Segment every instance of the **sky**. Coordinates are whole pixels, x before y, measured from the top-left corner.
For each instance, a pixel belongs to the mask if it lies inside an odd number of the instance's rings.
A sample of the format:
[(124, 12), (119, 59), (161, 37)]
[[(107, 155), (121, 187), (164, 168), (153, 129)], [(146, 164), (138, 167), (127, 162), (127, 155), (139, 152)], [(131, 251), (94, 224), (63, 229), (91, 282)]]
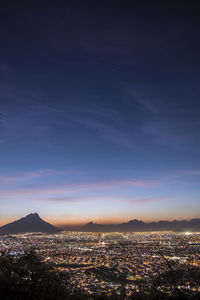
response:
[(182, 4), (178, 1), (157, 3), (153, 2), (91, 1), (58, 1), (51, 4), (41, 0), (40, 4), (28, 1), (24, 4), (17, 1), (0, 3), (0, 203), (0, 226), (31, 213), (39, 213), (42, 218), (60, 227), (84, 224), (90, 221), (98, 223), (119, 223), (134, 219), (138, 219), (148, 222), (155, 220), (191, 219), (200, 217), (200, 71), (200, 31), (199, 4), (194, 2)]

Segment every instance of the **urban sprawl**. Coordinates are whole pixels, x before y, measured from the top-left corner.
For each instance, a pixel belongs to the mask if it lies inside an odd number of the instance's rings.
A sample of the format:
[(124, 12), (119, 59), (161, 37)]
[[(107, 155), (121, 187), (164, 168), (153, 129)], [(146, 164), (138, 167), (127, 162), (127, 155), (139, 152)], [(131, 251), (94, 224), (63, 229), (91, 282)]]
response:
[[(63, 272), (69, 279), (66, 284), (72, 295), (77, 292), (88, 294), (111, 294), (114, 292), (117, 294), (124, 293), (128, 296), (132, 295), (146, 287), (151, 286), (154, 280), (172, 269), (174, 270), (178, 269), (187, 271), (200, 268), (200, 233), (192, 233), (188, 232), (184, 233), (165, 232), (147, 233), (97, 233), (67, 232), (68, 231), (50, 235), (39, 233), (30, 233), (4, 236), (0, 237), (0, 255), (4, 255), (19, 256), (31, 250), (35, 251), (42, 261), (51, 264), (58, 271)], [(182, 283), (177, 288), (192, 291), (199, 288), (193, 281), (186, 276)], [(165, 291), (170, 290), (170, 286), (165, 282), (158, 285), (158, 289)]]

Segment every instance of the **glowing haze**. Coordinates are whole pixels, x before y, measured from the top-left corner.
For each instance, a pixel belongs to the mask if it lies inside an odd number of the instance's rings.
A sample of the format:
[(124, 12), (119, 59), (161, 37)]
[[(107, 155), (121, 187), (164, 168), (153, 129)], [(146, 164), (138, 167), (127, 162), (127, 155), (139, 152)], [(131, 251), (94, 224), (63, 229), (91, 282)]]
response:
[(0, 226), (30, 213), (38, 212), (42, 218), (58, 226), (77, 225), (92, 221), (100, 223), (117, 223), (137, 218), (146, 221), (158, 220), (187, 219), (200, 217), (199, 193), (200, 189), (200, 132), (199, 75), (200, 63), (199, 58), (200, 46), (197, 29), (200, 21), (195, 6), (189, 8), (182, 5), (181, 9), (175, 9), (171, 3), (164, 6), (136, 6), (114, 5), (102, 2), (88, 5), (84, 0), (84, 5), (55, 4), (29, 6), (1, 4), (1, 24), (0, 98)]

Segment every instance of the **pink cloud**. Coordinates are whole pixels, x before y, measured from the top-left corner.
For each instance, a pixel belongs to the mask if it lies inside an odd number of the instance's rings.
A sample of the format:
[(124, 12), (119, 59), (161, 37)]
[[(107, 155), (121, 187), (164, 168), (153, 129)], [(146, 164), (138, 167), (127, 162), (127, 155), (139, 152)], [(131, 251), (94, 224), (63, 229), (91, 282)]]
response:
[(119, 188), (125, 186), (136, 187), (134, 188), (141, 187), (152, 187), (161, 183), (154, 180), (134, 179), (125, 180), (107, 181), (102, 181), (90, 183), (77, 184), (53, 185), (47, 184), (49, 185), (37, 185), (33, 188), (34, 187), (26, 187), (22, 189), (17, 189), (13, 190), (9, 189), (0, 190), (0, 195), (3, 197), (15, 197), (24, 195), (28, 197), (28, 196), (32, 196), (36, 195), (40, 197), (44, 195), (51, 195), (53, 196), (62, 194), (64, 195), (74, 193), (86, 192), (107, 190), (111, 189), (111, 190)]
[(56, 202), (60, 202), (63, 203), (61, 202), (74, 203), (78, 203), (83, 202), (89, 200), (98, 200), (109, 199), (113, 199), (113, 197), (109, 196), (99, 196), (96, 195), (92, 196), (75, 196), (59, 197), (53, 197), (45, 198), (44, 200)]
[(115, 195), (109, 196), (101, 196), (94, 195), (90, 196), (77, 196), (57, 197), (52, 197), (46, 198), (43, 200), (52, 202), (61, 203), (76, 204), (83, 203), (87, 201), (93, 200), (94, 201), (98, 200), (102, 201), (104, 200), (108, 200), (116, 202), (125, 203), (132, 205), (145, 204), (149, 204), (153, 203), (162, 202), (169, 200), (170, 199), (165, 197), (155, 198), (137, 198), (124, 196), (119, 197), (118, 195), (114, 196)]
[(134, 199), (135, 198), (131, 199), (127, 199), (127, 202), (131, 204), (142, 204), (149, 203), (162, 202), (168, 200), (168, 198), (164, 197), (160, 197), (162, 198), (150, 198)]
[(76, 170), (69, 170), (59, 171), (51, 169), (43, 169), (45, 170), (40, 170), (36, 171), (23, 173), (18, 175), (19, 176), (0, 176), (0, 181), (7, 182), (21, 181), (26, 180), (38, 178), (42, 177), (53, 176), (57, 176), (69, 174), (80, 174), (84, 173), (84, 171)]
[(124, 202), (131, 204), (142, 204), (149, 203), (162, 202), (170, 199), (165, 197), (155, 198), (137, 198), (126, 196), (122, 197), (111, 195), (113, 196), (103, 196), (93, 195), (91, 196), (75, 196), (57, 197), (53, 197), (45, 198), (44, 200), (63, 203), (63, 202), (68, 203), (79, 203), (84, 202), (90, 200), (111, 200), (115, 201)]
[(19, 195), (29, 195), (60, 194), (64, 194), (80, 192), (87, 192), (104, 190), (111, 189), (115, 189), (123, 186), (140, 187), (152, 187), (157, 185), (161, 182), (155, 180), (133, 179), (128, 179), (130, 180), (102, 181), (84, 184), (78, 184), (52, 185), (45, 185), (41, 186), (41, 185), (36, 186), (36, 188), (26, 188), (19, 190), (20, 189), (12, 190), (0, 190), (0, 195), (8, 196)]

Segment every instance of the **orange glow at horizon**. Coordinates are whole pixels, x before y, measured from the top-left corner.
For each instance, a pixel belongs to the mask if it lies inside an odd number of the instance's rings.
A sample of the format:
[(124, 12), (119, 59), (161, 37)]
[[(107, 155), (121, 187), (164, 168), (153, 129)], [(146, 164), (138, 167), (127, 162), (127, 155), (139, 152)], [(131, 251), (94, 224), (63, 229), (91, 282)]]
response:
[(187, 218), (181, 217), (177, 218), (173, 217), (167, 217), (167, 215), (164, 219), (164, 217), (160, 218), (156, 217), (158, 218), (147, 218), (131, 217), (133, 218), (127, 217), (113, 217), (107, 218), (109, 217), (101, 218), (93, 218), (87, 219), (89, 218), (83, 219), (68, 219), (70, 220), (62, 219), (58, 219), (60, 220), (54, 219), (46, 219), (46, 221), (54, 225), (54, 226), (62, 228), (66, 227), (77, 227), (82, 226), (90, 222), (92, 222), (96, 224), (103, 224), (105, 225), (125, 223), (130, 221), (134, 219), (140, 220), (146, 223), (156, 222), (161, 221), (174, 221), (175, 219), (180, 221), (184, 219), (185, 219), (189, 220), (193, 218)]
[[(66, 227), (77, 227), (82, 226), (90, 222), (92, 222), (96, 224), (119, 224), (124, 222), (128, 222), (131, 220), (135, 219), (140, 220), (147, 223), (161, 221), (165, 221), (182, 220), (187, 219), (185, 220), (190, 220), (194, 218), (199, 218), (199, 216), (198, 215), (184, 216), (179, 216), (171, 215), (170, 217), (164, 214), (164, 211), (163, 214), (160, 214), (159, 217), (154, 217), (150, 215), (145, 215), (142, 217), (138, 215), (124, 216), (126, 215), (120, 216), (114, 216), (108, 217), (110, 216), (102, 217), (94, 217), (96, 216), (90, 218), (86, 217), (86, 218), (82, 217), (82, 218), (70, 216), (63, 217), (49, 217), (41, 214), (40, 217), (45, 221), (57, 227), (63, 228)], [(0, 222), (0, 227), (12, 222), (13, 222), (25, 216), (17, 215), (14, 217), (1, 217)]]

